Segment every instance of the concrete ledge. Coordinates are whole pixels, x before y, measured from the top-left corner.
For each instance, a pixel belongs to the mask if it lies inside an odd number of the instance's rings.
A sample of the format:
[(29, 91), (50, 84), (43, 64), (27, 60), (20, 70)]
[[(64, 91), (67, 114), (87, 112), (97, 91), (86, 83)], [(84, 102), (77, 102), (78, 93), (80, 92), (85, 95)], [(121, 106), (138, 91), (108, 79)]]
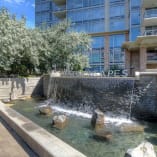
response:
[(0, 114), (1, 118), (5, 120), (9, 125), (9, 126), (13, 128), (18, 135), (21, 136), (24, 141), (41, 157), (87, 157), (81, 153), (70, 146), (55, 136), (51, 134), (44, 129), (39, 126), (20, 114), (14, 110), (8, 107), (4, 104), (0, 102)]
[(156, 75), (157, 77), (157, 71), (147, 71), (145, 72), (135, 72), (135, 78), (139, 80), (140, 80), (140, 77), (143, 76), (152, 76)]

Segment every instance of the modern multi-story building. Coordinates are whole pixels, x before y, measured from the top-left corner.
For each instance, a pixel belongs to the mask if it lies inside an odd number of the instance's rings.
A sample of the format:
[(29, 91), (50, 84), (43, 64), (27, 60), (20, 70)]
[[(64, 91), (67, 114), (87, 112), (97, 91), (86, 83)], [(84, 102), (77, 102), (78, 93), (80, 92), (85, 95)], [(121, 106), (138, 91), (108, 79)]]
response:
[(50, 26), (64, 19), (70, 19), (72, 23), (71, 29), (80, 32), (85, 32), (89, 34), (93, 39), (92, 46), (92, 52), (89, 53), (90, 70), (95, 71), (104, 71), (110, 69), (116, 68), (123, 69), (125, 68), (125, 50), (121, 48), (123, 43), (126, 41), (136, 41), (137, 36), (144, 35), (151, 35), (156, 32), (157, 28), (157, 0), (36, 0), (35, 4), (36, 8), (35, 11), (36, 19), (35, 23), (38, 28), (43, 22)]
[(125, 60), (126, 66), (131, 76), (132, 75), (134, 75), (135, 71), (143, 71), (141, 72), (148, 71), (157, 71), (157, 1), (155, 0), (144, 0), (142, 1), (141, 16), (141, 26), (140, 24), (141, 35), (137, 37), (136, 41), (130, 42), (132, 41), (126, 42), (123, 45), (124, 50), (125, 48), (125, 56), (126, 62)]

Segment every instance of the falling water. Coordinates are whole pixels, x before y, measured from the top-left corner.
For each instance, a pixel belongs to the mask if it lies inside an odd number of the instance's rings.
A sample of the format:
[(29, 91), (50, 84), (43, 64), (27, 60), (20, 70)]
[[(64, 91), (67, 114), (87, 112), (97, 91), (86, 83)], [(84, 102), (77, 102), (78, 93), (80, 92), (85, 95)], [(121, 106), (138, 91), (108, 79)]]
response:
[[(52, 104), (53, 100), (51, 99), (45, 101), (41, 103), (40, 103), (38, 107), (40, 108), (41, 107), (47, 106), (47, 104), (51, 104), (51, 106), (53, 110), (54, 111), (63, 113), (71, 115), (74, 115), (79, 117), (88, 118), (86, 119), (91, 119), (92, 115), (92, 114), (82, 112), (68, 109), (61, 107), (58, 105), (56, 105)], [(105, 118), (105, 123), (114, 123), (116, 125), (121, 125), (123, 123), (132, 123), (134, 122), (129, 119), (122, 117), (114, 117), (112, 114), (112, 116), (110, 115), (106, 115)]]
[(130, 104), (129, 115), (129, 119), (131, 119), (132, 112), (132, 108), (134, 95), (135, 81), (133, 79), (133, 83), (131, 93)]

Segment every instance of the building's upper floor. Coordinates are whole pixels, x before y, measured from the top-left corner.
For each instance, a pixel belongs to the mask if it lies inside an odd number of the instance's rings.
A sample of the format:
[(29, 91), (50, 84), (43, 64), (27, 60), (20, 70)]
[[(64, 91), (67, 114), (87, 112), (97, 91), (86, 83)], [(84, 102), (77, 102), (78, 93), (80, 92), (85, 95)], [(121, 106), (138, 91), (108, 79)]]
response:
[(43, 22), (50, 26), (56, 23), (65, 19), (69, 19), (72, 23), (72, 30), (78, 31), (82, 31), (86, 32), (90, 34), (97, 33), (109, 32), (124, 31), (130, 31), (130, 40), (135, 40), (138, 35), (148, 34), (156, 32), (155, 30), (149, 30), (149, 27), (156, 28), (157, 24), (157, 0), (35, 0), (36, 6), (35, 10), (36, 18), (36, 26), (40, 26)]

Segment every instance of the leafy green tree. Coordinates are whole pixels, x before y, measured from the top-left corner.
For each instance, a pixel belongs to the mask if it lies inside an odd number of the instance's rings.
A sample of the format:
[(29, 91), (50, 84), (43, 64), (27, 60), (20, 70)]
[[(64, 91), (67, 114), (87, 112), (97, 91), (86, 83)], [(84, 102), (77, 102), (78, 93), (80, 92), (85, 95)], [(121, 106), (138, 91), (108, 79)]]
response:
[(21, 20), (17, 20), (15, 16), (10, 14), (6, 9), (1, 9), (0, 12), (0, 69), (1, 73), (26, 75), (38, 73), (45, 73), (51, 70), (53, 65), (56, 65), (57, 69), (62, 70), (69, 64), (72, 70), (80, 70), (84, 68), (83, 66), (87, 66), (88, 65), (81, 62), (87, 60), (81, 53), (89, 48), (90, 39), (85, 33), (70, 32), (66, 31), (70, 28), (70, 23), (65, 21), (64, 22), (47, 29), (30, 29), (26, 28), (25, 23), (26, 19), (21, 17)]
[[(55, 64), (57, 68), (58, 69), (60, 70), (66, 68), (66, 65), (69, 64), (74, 65), (68, 62), (72, 62), (72, 59), (74, 59), (74, 57), (71, 57), (75, 54), (79, 54), (79, 56), (83, 56), (82, 52), (86, 51), (89, 49), (90, 45), (90, 38), (85, 33), (69, 32), (66, 30), (70, 27), (70, 23), (66, 21), (63, 21), (63, 22), (42, 32), (44, 39), (44, 40), (48, 41), (48, 45), (49, 47), (48, 52), (50, 53), (46, 56), (44, 57), (47, 57), (47, 61), (48, 61), (50, 65), (48, 66), (51, 66)], [(83, 64), (86, 65), (88, 64)], [(71, 69), (73, 69), (72, 67)], [(85, 56), (84, 57), (85, 59)]]

